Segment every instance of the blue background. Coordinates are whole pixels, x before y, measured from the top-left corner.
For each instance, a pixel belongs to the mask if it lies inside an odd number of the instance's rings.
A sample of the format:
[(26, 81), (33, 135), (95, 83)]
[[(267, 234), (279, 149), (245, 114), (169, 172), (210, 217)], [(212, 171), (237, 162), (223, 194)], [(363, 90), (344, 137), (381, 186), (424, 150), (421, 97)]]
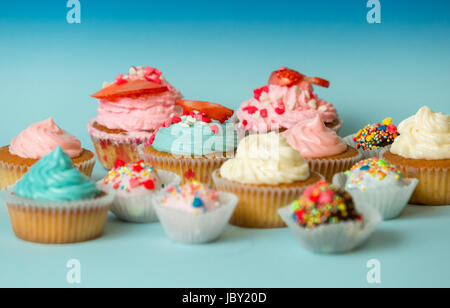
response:
[[(343, 137), (364, 125), (391, 115), (396, 123), (413, 114), (423, 105), (448, 114), (450, 90), (450, 2), (445, 0), (424, 1), (382, 0), (382, 23), (374, 25), (366, 22), (366, 0), (276, 1), (218, 1), (105, 1), (81, 0), (82, 24), (66, 23), (66, 0), (43, 1), (0, 1), (0, 144), (5, 145), (29, 124), (53, 116), (58, 124), (81, 139), (85, 147), (92, 149), (85, 123), (96, 114), (96, 101), (89, 96), (100, 89), (103, 81), (110, 80), (133, 65), (150, 65), (161, 69), (168, 80), (188, 98), (214, 101), (235, 108), (252, 95), (252, 90), (266, 83), (269, 73), (280, 66), (289, 66), (309, 75), (319, 76), (331, 81), (330, 89), (317, 89), (320, 95), (334, 104), (344, 119)], [(83, 286), (167, 286), (192, 287), (367, 286), (365, 263), (372, 258), (379, 258), (383, 267), (383, 286), (450, 286), (450, 249), (447, 238), (450, 209), (410, 207), (401, 219), (383, 224), (367, 245), (353, 253), (340, 256), (316, 256), (300, 248), (286, 230), (246, 230), (230, 227), (222, 240), (214, 244), (197, 247), (184, 246), (172, 243), (165, 238), (159, 225), (127, 225), (111, 217), (103, 238), (90, 243), (58, 247), (34, 245), (14, 239), (3, 205), (0, 210), (0, 286), (69, 286), (65, 280), (67, 259), (79, 258), (83, 267)], [(96, 178), (105, 172), (97, 167)]]

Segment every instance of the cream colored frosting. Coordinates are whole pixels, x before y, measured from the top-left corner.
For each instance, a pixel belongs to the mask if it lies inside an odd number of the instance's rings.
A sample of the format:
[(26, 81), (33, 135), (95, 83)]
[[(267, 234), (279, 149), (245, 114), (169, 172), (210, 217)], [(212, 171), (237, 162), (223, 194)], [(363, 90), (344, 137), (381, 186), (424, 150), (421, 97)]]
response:
[(267, 134), (259, 134), (251, 135), (243, 139), (238, 146), (235, 158), (229, 160), (224, 163), (220, 170), (221, 176), (227, 179), (241, 183), (248, 184), (268, 184), (272, 185), (287, 184), (308, 179), (310, 175), (308, 163), (300, 156), (299, 152), (294, 149), (289, 145), (284, 137), (274, 132)]
[(406, 158), (434, 160), (443, 159), (450, 159), (450, 116), (442, 113), (434, 113), (429, 107), (424, 106), (413, 116), (401, 122), (398, 128), (400, 136), (396, 138), (390, 150), (394, 154), (396, 154)]

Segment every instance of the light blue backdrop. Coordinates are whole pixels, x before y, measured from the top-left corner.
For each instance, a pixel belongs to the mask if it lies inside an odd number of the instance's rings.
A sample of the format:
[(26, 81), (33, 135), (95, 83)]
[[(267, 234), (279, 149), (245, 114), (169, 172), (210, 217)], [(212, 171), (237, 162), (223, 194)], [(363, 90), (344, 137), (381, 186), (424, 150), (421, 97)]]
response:
[[(109, 81), (132, 65), (150, 65), (161, 69), (168, 80), (188, 98), (214, 101), (235, 108), (252, 95), (252, 89), (265, 84), (271, 71), (281, 66), (290, 66), (310, 75), (323, 77), (331, 81), (330, 89), (317, 89), (320, 95), (334, 104), (345, 121), (342, 135), (349, 134), (368, 123), (392, 116), (396, 123), (413, 114), (424, 104), (449, 114), (450, 80), (450, 3), (444, 0), (428, 1), (382, 0), (382, 23), (374, 26), (366, 22), (366, 0), (334, 1), (236, 1), (105, 1), (81, 0), (82, 23), (69, 25), (66, 21), (65, 1), (30, 1), (0, 1), (0, 145), (5, 145), (29, 124), (52, 116), (58, 124), (81, 139), (85, 147), (92, 148), (85, 126), (96, 113), (96, 101), (89, 96), (100, 89), (103, 81)], [(221, 242), (200, 247), (189, 247), (173, 244), (164, 237), (159, 225), (144, 226), (126, 225), (112, 219), (103, 239), (86, 244), (60, 247), (33, 246), (16, 240), (11, 233), (6, 211), (3, 206), (0, 210), (0, 285), (65, 286), (65, 262), (70, 258), (80, 258), (84, 267), (83, 286), (119, 286), (144, 284), (148, 286), (367, 286), (365, 262), (372, 258), (379, 258), (384, 266), (383, 286), (450, 285), (450, 249), (447, 241), (449, 208), (411, 208), (402, 220), (385, 223), (366, 247), (350, 255), (328, 257), (312, 255), (300, 248), (286, 230), (256, 231), (230, 228)], [(100, 176), (103, 172), (98, 168), (95, 175)]]

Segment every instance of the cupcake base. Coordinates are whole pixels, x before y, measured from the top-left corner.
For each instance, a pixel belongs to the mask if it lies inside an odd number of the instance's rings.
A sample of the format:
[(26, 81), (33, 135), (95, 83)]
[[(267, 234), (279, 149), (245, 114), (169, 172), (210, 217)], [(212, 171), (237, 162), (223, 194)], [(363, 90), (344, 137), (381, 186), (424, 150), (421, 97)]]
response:
[(16, 236), (21, 239), (30, 242), (46, 244), (62, 244), (82, 242), (94, 239), (100, 237), (103, 231), (105, 226), (110, 205), (113, 199), (113, 195), (108, 194), (104, 194), (99, 197), (92, 200), (72, 202), (50, 202), (36, 201), (20, 198), (16, 196), (10, 191), (4, 191), (2, 194), (5, 200), (8, 210), (12, 228)]
[(414, 204), (429, 205), (450, 205), (450, 159), (436, 160), (412, 159), (407, 158), (391, 153), (388, 148), (381, 152), (381, 157), (385, 160), (397, 166), (405, 175), (405, 177), (413, 178), (417, 178), (419, 182), (411, 198), (410, 203)]
[(324, 176), (327, 181), (330, 182), (332, 181), (334, 175), (338, 173), (343, 172), (349, 169), (355, 164), (362, 159), (362, 155), (354, 147), (348, 146), (346, 151), (340, 154), (332, 156), (320, 158), (310, 158), (306, 159), (310, 167), (310, 170), (319, 173)]
[(95, 120), (91, 120), (88, 124), (88, 130), (99, 160), (103, 167), (108, 170), (113, 169), (117, 158), (127, 163), (131, 163), (141, 160), (137, 149), (139, 145), (148, 141), (150, 138), (153, 132), (137, 132), (135, 133), (118, 130), (111, 130), (98, 124)]
[(231, 193), (237, 196), (239, 200), (238, 204), (230, 223), (237, 226), (248, 228), (279, 228), (286, 227), (286, 225), (278, 214), (277, 210), (290, 203), (300, 196), (303, 190), (312, 185), (323, 178), (319, 173), (311, 173), (310, 178), (304, 181), (297, 182), (290, 184), (284, 184), (275, 186), (269, 185), (260, 185), (244, 184), (228, 180), (221, 176), (219, 170), (215, 170), (213, 174), (214, 181), (218, 190)]
[[(35, 164), (38, 160), (32, 159), (25, 159), (18, 156), (14, 155), (9, 152), (9, 145), (4, 147), (0, 148), (0, 189), (4, 189), (10, 186), (15, 185), (17, 181), (21, 179), (31, 166)], [(88, 150), (84, 150), (80, 156), (72, 159), (75, 168), (87, 176), (91, 177), (96, 160), (95, 154)]]
[(191, 173), (194, 177), (195, 180), (213, 187), (215, 186), (212, 176), (213, 171), (221, 167), (224, 162), (234, 156), (234, 152), (230, 153), (223, 153), (200, 156), (179, 156), (157, 151), (151, 146), (144, 147), (142, 145), (139, 149), (141, 158), (146, 162), (150, 163), (156, 170), (166, 170), (178, 174), (181, 178), (181, 185), (192, 179), (186, 177), (187, 173)]

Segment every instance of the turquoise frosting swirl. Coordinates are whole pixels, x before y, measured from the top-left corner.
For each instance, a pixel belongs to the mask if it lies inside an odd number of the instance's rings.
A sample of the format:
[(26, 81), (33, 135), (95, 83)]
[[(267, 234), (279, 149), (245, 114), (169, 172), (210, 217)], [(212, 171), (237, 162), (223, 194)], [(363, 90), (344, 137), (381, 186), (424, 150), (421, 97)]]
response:
[(159, 129), (151, 146), (157, 151), (179, 155), (192, 155), (199, 156), (217, 153), (227, 153), (235, 150), (237, 146), (237, 135), (233, 125), (226, 122), (223, 124), (214, 120), (210, 123), (206, 123), (201, 121), (195, 121), (189, 122), (188, 117), (183, 116), (181, 122), (165, 127)]
[(95, 184), (73, 167), (72, 160), (63, 151), (61, 147), (57, 147), (53, 152), (45, 156), (34, 165), (30, 169), (14, 187), (14, 193), (20, 197), (43, 201), (73, 201), (89, 199), (93, 198), (100, 193)]

